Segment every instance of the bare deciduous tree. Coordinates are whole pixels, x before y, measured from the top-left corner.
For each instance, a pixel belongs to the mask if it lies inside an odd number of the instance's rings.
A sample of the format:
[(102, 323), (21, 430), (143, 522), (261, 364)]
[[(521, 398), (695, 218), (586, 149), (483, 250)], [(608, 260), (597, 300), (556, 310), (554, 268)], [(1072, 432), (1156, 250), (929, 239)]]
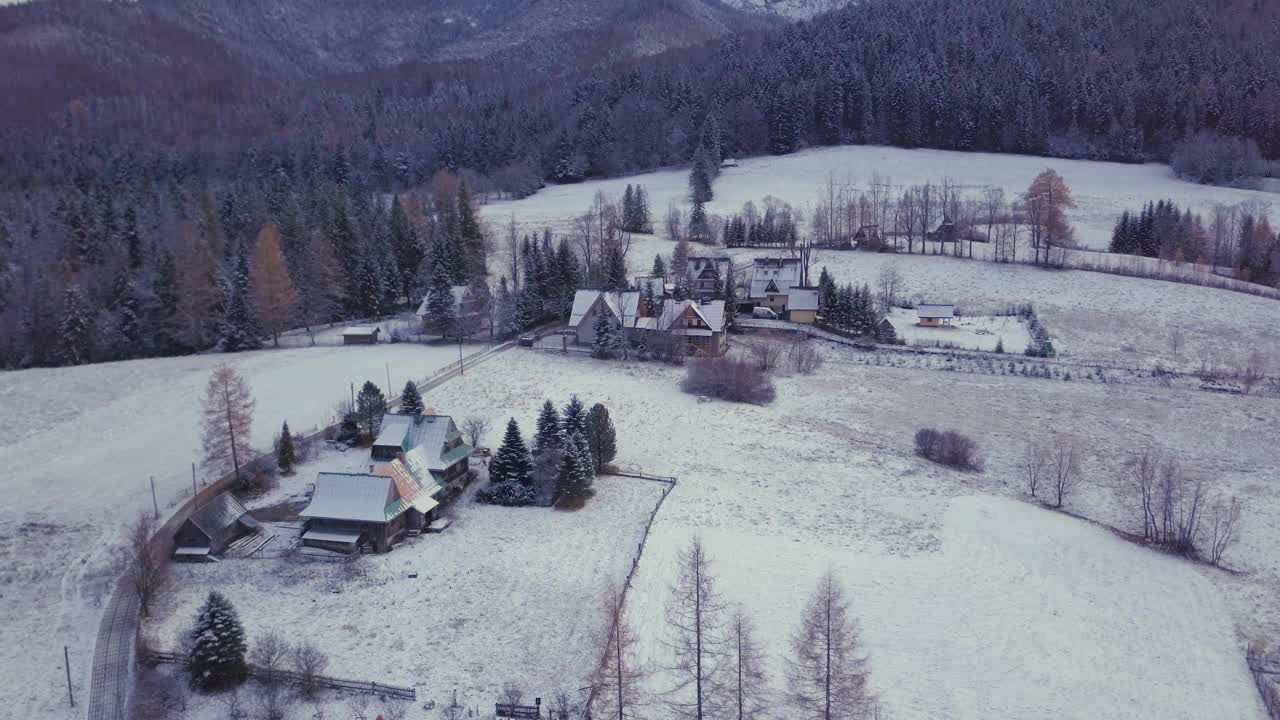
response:
[(1238, 529), (1241, 513), (1241, 505), (1236, 495), (1228, 498), (1222, 496), (1216, 501), (1212, 509), (1210, 559), (1215, 566), (1221, 565), (1223, 556), (1238, 537)]
[(1184, 334), (1180, 326), (1175, 326), (1170, 334), (1169, 343), (1170, 352), (1175, 357), (1179, 357), (1185, 342)]
[(202, 409), (204, 458), (206, 466), (219, 473), (232, 468), (239, 477), (241, 459), (249, 454), (248, 446), (255, 402), (247, 383), (235, 368), (224, 363), (215, 367), (208, 382)]
[(707, 720), (718, 716), (724, 703), (722, 677), (726, 661), (724, 605), (710, 568), (710, 560), (699, 538), (695, 537), (688, 547), (678, 555), (679, 574), (676, 584), (672, 586), (666, 613), (669, 635), (665, 642), (673, 657), (673, 664), (668, 668), (673, 686), (664, 694), (668, 707), (677, 717), (695, 720)]
[(353, 720), (367, 720), (367, 712), (370, 701), (369, 696), (362, 693), (356, 693), (355, 695), (348, 697), (346, 703), (351, 713)]
[(508, 681), (503, 684), (501, 696), (504, 703), (512, 705), (521, 705), (524, 697), (524, 689), (517, 683), (513, 681)]
[(743, 343), (745, 350), (755, 362), (758, 368), (766, 373), (776, 368), (784, 350), (784, 346), (779, 337), (772, 333), (757, 333), (747, 338)]
[(1049, 463), (1050, 479), (1053, 487), (1055, 507), (1060, 508), (1077, 483), (1079, 473), (1075, 445), (1059, 438), (1049, 453)]
[(740, 605), (730, 619), (728, 627), (730, 661), (729, 676), (731, 703), (730, 709), (734, 720), (757, 720), (765, 716), (769, 694), (765, 655), (755, 638), (754, 624)]
[(1027, 489), (1032, 498), (1037, 497), (1037, 492), (1044, 475), (1045, 469), (1048, 463), (1048, 452), (1042, 447), (1029, 439), (1024, 447), (1023, 462), (1024, 477)]
[(323, 651), (309, 641), (304, 641), (294, 647), (292, 652), (293, 668), (298, 675), (302, 691), (307, 694), (313, 693), (317, 686), (317, 679), (328, 666), (329, 658)]
[(407, 716), (410, 705), (406, 702), (390, 701), (384, 707), (382, 715), (386, 720), (404, 720)]
[(283, 720), (287, 714), (288, 706), (288, 696), (281, 686), (273, 684), (264, 683), (256, 685), (254, 696), (254, 704), (257, 711), (256, 715), (259, 720)]
[(144, 617), (148, 616), (151, 601), (156, 591), (163, 581), (168, 564), (167, 554), (163, 552), (158, 543), (151, 542), (156, 530), (155, 520), (152, 515), (142, 512), (128, 528), (124, 555), (125, 573), (129, 582), (139, 599), (140, 608)]
[(877, 299), (881, 314), (887, 314), (906, 291), (906, 284), (896, 262), (885, 263), (877, 277)]
[(805, 335), (796, 334), (789, 346), (788, 355), (788, 361), (793, 371), (806, 375), (812, 374), (822, 365), (822, 358), (814, 346)]
[(272, 684), (275, 680), (277, 673), (285, 668), (291, 648), (281, 633), (274, 629), (269, 629), (256, 639), (250, 655), (250, 661), (260, 673), (259, 678), (266, 684)]
[(468, 443), (472, 447), (479, 447), (490, 427), (489, 420), (479, 416), (468, 416), (463, 422), (461, 429)]
[(868, 691), (869, 661), (861, 651), (858, 623), (851, 615), (843, 590), (829, 571), (819, 582), (816, 590), (806, 606), (799, 628), (792, 639), (792, 654), (787, 663), (788, 698), (802, 720), (860, 720), (876, 717), (876, 700)]
[(561, 689), (554, 693), (550, 707), (549, 714), (549, 720), (569, 720), (570, 716), (576, 712), (577, 706), (569, 692), (565, 690)]
[(1158, 451), (1151, 449), (1144, 449), (1128, 463), (1126, 471), (1130, 481), (1130, 485), (1135, 493), (1143, 523), (1143, 540), (1158, 540), (1160, 527), (1157, 521), (1156, 503), (1161, 461)]
[[(610, 586), (605, 592), (600, 632), (602, 640), (600, 660), (592, 687), (591, 715), (602, 720), (624, 720), (638, 716), (638, 708), (641, 704), (641, 685), (645, 673), (635, 656), (638, 638), (626, 620), (623, 595), (616, 586)], [(563, 699), (557, 697), (557, 704), (569, 705), (569, 699), (566, 693)]]

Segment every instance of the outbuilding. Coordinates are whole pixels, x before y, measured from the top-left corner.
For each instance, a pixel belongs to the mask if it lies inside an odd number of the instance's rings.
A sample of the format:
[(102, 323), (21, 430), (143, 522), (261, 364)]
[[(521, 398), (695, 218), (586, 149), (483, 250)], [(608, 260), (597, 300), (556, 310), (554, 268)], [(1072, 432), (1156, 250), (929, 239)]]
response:
[(220, 554), (234, 541), (247, 533), (258, 530), (258, 523), (247, 510), (230, 491), (225, 491), (196, 509), (174, 535), (175, 556), (193, 558)]
[(950, 326), (955, 316), (954, 305), (946, 304), (923, 304), (916, 307), (919, 326), (928, 327), (937, 327)]
[(379, 326), (352, 326), (343, 330), (342, 335), (344, 345), (372, 345), (377, 344), (380, 332)]

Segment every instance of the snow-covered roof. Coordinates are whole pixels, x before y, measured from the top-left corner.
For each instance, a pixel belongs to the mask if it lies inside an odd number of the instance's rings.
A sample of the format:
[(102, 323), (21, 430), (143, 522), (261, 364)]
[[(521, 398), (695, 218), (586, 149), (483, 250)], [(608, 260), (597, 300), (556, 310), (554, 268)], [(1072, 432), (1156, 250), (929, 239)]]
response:
[[(463, 304), (472, 300), (474, 294), (468, 286), (464, 285), (451, 286), (451, 291), (453, 298), (453, 311), (460, 314)], [(424, 296), (415, 314), (420, 317), (425, 317), (429, 314), (427, 308), (428, 302), (428, 297)]]
[(315, 491), (309, 505), (300, 513), (301, 517), (377, 523), (384, 523), (396, 516), (388, 516), (388, 510), (394, 499), (392, 481), (389, 477), (367, 474), (329, 473), (318, 473)]
[(818, 290), (815, 288), (806, 288), (792, 287), (787, 295), (787, 310), (807, 310), (816, 311), (818, 308)]
[(346, 531), (333, 529), (310, 529), (302, 535), (302, 540), (307, 541), (326, 542), (344, 544), (353, 544), (358, 541), (361, 531), (351, 530)]
[(656, 329), (662, 331), (669, 331), (677, 320), (688, 312), (692, 312), (698, 316), (710, 331), (718, 332), (723, 331), (725, 319), (724, 310), (724, 302), (719, 300), (702, 303), (692, 300), (686, 300), (678, 302), (664, 302), (661, 315), (656, 321)]
[(801, 267), (798, 259), (790, 258), (756, 258), (752, 268), (752, 272), (750, 284), (750, 298), (763, 298), (769, 293), (786, 293), (793, 287), (801, 284)]
[(194, 511), (189, 520), (208, 537), (219, 535), (229, 527), (237, 522), (248, 513), (247, 509), (233, 496), (229, 490), (220, 494)]
[(342, 336), (368, 336), (376, 334), (380, 331), (379, 326), (351, 326), (346, 328), (342, 332)]
[(627, 327), (634, 327), (638, 312), (640, 293), (636, 291), (625, 291), (621, 292), (592, 290), (577, 290), (575, 294), (568, 327), (578, 327), (598, 300), (607, 309), (619, 323), (625, 315)]
[(918, 318), (939, 319), (954, 318), (954, 305), (946, 304), (920, 304), (916, 309)]

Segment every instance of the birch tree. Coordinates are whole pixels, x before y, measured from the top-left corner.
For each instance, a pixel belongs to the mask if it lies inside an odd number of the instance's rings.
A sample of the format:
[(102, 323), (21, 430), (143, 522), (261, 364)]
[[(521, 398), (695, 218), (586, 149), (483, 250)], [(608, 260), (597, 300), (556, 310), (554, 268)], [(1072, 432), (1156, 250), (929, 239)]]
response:
[(668, 669), (673, 685), (666, 693), (666, 704), (677, 717), (698, 720), (718, 717), (723, 705), (723, 675), (727, 664), (725, 628), (725, 605), (718, 591), (710, 566), (710, 561), (700, 539), (695, 537), (690, 546), (678, 554), (679, 577), (672, 589), (666, 613), (669, 633), (666, 643), (673, 656), (673, 663)]
[(819, 582), (816, 590), (806, 606), (800, 625), (792, 640), (792, 654), (787, 663), (787, 695), (800, 720), (860, 720), (876, 717), (877, 705), (867, 686), (870, 669), (868, 658), (861, 652), (858, 622), (851, 614), (842, 589), (829, 571)]

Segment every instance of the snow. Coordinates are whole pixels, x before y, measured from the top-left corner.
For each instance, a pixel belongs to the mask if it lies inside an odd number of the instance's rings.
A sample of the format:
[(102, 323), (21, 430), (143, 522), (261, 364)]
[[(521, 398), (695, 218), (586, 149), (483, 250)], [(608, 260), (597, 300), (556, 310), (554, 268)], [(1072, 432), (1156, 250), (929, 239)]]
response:
[(906, 341), (908, 345), (930, 347), (953, 347), (958, 349), (992, 351), (1001, 343), (1006, 352), (1020, 353), (1029, 345), (1031, 337), (1025, 321), (1016, 316), (975, 316), (965, 315), (954, 318), (951, 325), (939, 327), (926, 327), (919, 325), (915, 309), (892, 308), (888, 317), (894, 326), (897, 337)]
[(211, 368), (223, 361), (236, 365), (247, 378), (257, 402), (252, 441), (255, 448), (269, 447), (285, 418), (295, 433), (330, 423), (336, 402), (349, 396), (349, 384), (370, 379), (383, 386), (390, 371), (392, 387), (398, 389), (408, 377), (421, 378), (457, 359), (458, 348), (400, 344), (371, 347), (332, 347), (138, 360), (78, 367), (0, 373), (0, 405), (13, 411), (0, 413), (0, 464), (8, 470), (0, 483), (5, 499), (0, 525), (0, 598), (6, 620), (0, 627), (0, 702), (17, 716), (80, 717), (65, 704), (61, 645), (69, 645), (77, 699), (86, 699), (93, 644), (124, 528), (138, 512), (152, 510), (149, 478), (153, 478), (162, 515), (191, 493), (191, 463), (200, 460), (199, 406)]
[[(748, 200), (760, 207), (763, 197), (774, 196), (800, 209), (813, 209), (830, 176), (838, 183), (866, 191), (875, 171), (895, 187), (894, 196), (902, 194), (899, 187), (952, 179), (964, 194), (976, 195), (986, 186), (1001, 187), (1010, 201), (1023, 193), (1037, 174), (1046, 168), (1056, 169), (1071, 189), (1078, 207), (1068, 213), (1081, 245), (1091, 248), (1107, 248), (1115, 222), (1124, 210), (1137, 210), (1148, 202), (1171, 199), (1181, 206), (1206, 215), (1215, 203), (1233, 204), (1253, 199), (1271, 203), (1277, 196), (1268, 192), (1192, 184), (1176, 178), (1166, 164), (1128, 164), (1027, 156), (868, 146), (842, 146), (806, 150), (788, 155), (738, 159), (738, 167), (723, 169), (714, 182), (714, 199), (706, 205), (709, 214), (727, 215), (738, 212)], [(656, 228), (670, 203), (687, 208), (688, 168), (677, 168), (574, 185), (552, 186), (522, 200), (490, 203), (483, 208), (483, 216), (496, 225), (504, 225), (512, 214), (529, 229), (565, 228), (589, 206), (597, 190), (620, 199), (627, 183), (645, 186)]]

